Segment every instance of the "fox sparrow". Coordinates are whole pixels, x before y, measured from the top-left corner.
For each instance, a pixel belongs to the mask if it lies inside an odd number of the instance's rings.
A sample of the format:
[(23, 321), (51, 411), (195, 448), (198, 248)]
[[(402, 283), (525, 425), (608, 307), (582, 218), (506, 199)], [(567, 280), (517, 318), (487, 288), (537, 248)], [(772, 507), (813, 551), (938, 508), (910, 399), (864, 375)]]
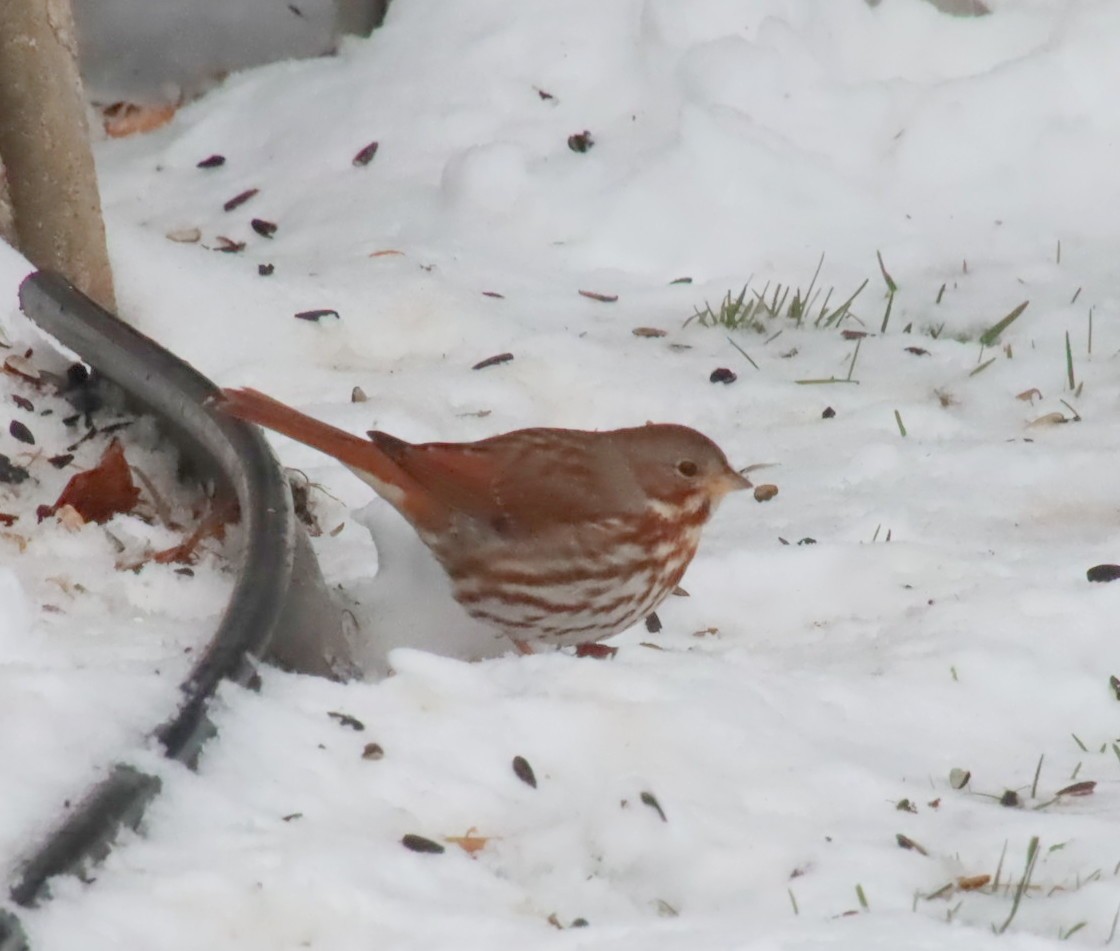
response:
[(339, 459), (409, 521), (451, 579), (455, 599), (474, 617), (509, 637), (524, 652), (536, 643), (572, 645), (608, 638), (647, 616), (676, 587), (697, 549), (701, 531), (724, 495), (752, 484), (731, 467), (721, 449), (701, 433), (682, 425), (658, 424), (600, 432), (551, 428), (522, 429), (470, 443), (410, 443), (375, 430), (364, 439), (312, 418), (253, 389), (225, 389), (216, 402), (226, 414), (267, 427)]

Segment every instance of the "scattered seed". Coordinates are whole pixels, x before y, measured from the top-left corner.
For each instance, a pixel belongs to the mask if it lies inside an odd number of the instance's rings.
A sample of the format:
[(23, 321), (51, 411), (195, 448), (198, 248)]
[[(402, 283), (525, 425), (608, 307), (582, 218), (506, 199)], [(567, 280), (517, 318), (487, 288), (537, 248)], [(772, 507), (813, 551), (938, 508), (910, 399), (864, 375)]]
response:
[(272, 238), (278, 229), (278, 225), (274, 222), (258, 218), (252, 218), (250, 224), (255, 232), (263, 237)]
[(833, 408), (829, 406), (822, 412), (822, 419), (831, 419), (836, 416), (836, 412)]
[(26, 480), (29, 476), (29, 472), (26, 468), (13, 464), (8, 456), (0, 453), (0, 483), (13, 484), (19, 484)]
[(979, 874), (979, 875), (959, 877), (956, 881), (956, 886), (962, 891), (974, 891), (984, 887), (991, 881), (991, 876), (987, 874)]
[(999, 801), (1000, 805), (1007, 807), (1017, 807), (1021, 805), (1021, 801), (1018, 793), (1014, 790), (1007, 790), (1000, 796)]
[(63, 453), (48, 458), (48, 462), (54, 467), (58, 469), (63, 468), (71, 463), (74, 457), (73, 454), (67, 453)]
[(226, 236), (219, 235), (216, 239), (217, 245), (213, 250), (223, 253), (238, 253), (244, 250), (246, 246), (246, 242), (238, 242)]
[(643, 338), (659, 338), (667, 336), (667, 331), (657, 328), (643, 326), (632, 329), (632, 335)]
[(556, 97), (552, 94), (538, 87), (534, 87), (539, 97), (543, 101), (555, 100)]
[(679, 586), (676, 586), (671, 593), (672, 596), (683, 597), (691, 597), (688, 591)]
[(368, 397), (364, 390), (359, 386), (354, 386), (351, 393), (351, 403), (360, 403), (368, 401)]
[(646, 791), (641, 791), (640, 796), (641, 802), (656, 811), (662, 821), (667, 823), (667, 818), (664, 811), (657, 799), (652, 792)]
[(1110, 675), (1109, 680), (1109, 684), (1115, 695), (1117, 700), (1120, 700), (1120, 679), (1115, 675)]
[(928, 851), (914, 840), (903, 834), (899, 833), (896, 836), (896, 841), (900, 848), (909, 850), (913, 850), (924, 856), (928, 856)]
[(375, 156), (379, 148), (379, 142), (372, 141), (357, 152), (352, 160), (352, 165), (356, 167), (363, 167), (369, 164)]
[(909, 346), (905, 348), (905, 351), (916, 356), (926, 356), (931, 355), (929, 351), (923, 348), (916, 346)]
[(1120, 579), (1120, 565), (1112, 564), (1102, 564), (1091, 567), (1087, 572), (1087, 579), (1091, 582), (1105, 582), (1114, 581)]
[(257, 268), (259, 276), (270, 276), (274, 273), (275, 267), (273, 263), (260, 263)]
[(537, 782), (534, 771), (529, 763), (524, 757), (517, 755), (512, 759), (512, 769), (517, 778), (527, 785), (533, 788), (537, 788)]
[(220, 167), (225, 164), (226, 160), (225, 156), (218, 154), (213, 154), (197, 163), (196, 167), (202, 169), (208, 169)]
[(772, 484), (762, 484), (755, 487), (753, 491), (754, 498), (758, 502), (765, 502), (771, 500), (778, 494), (779, 490), (777, 486)]
[(869, 332), (851, 329), (843, 329), (841, 333), (842, 338), (846, 340), (854, 340), (861, 339), (868, 336)]
[(507, 352), (488, 357), (472, 366), (472, 370), (478, 370), (506, 363), (513, 360), (515, 356), (511, 353)]
[(342, 712), (334, 711), (328, 711), (328, 716), (337, 721), (340, 725), (354, 730), (360, 732), (365, 730), (365, 726), (363, 722), (351, 715)]
[(6, 527), (10, 527), (18, 520), (19, 516), (17, 515), (6, 513), (0, 513), (0, 525)]
[(33, 435), (26, 425), (17, 420), (11, 420), (9, 427), (9, 432), (14, 438), (23, 443), (31, 445), (35, 445), (35, 439)]
[(295, 812), (281, 817), (283, 822), (290, 822), (302, 818), (303, 814), (299, 812)]
[(381, 760), (384, 756), (384, 750), (378, 743), (372, 742), (365, 745), (362, 752), (362, 758), (366, 760)]
[(603, 644), (595, 643), (584, 643), (576, 646), (575, 655), (578, 658), (607, 659), (612, 659), (618, 652), (619, 648)]
[(662, 630), (663, 626), (656, 612), (651, 612), (645, 619), (645, 626), (648, 632), (652, 634), (658, 633)]
[(810, 537), (804, 537), (800, 539), (795, 543), (799, 546), (804, 546), (813, 545), (817, 544), (817, 539)]
[(188, 577), (194, 577), (194, 572), (192, 568), (183, 566), (175, 569), (174, 573)]
[(482, 295), (485, 296), (496, 299), (505, 299), (505, 295), (498, 292), (492, 291), (481, 291)]
[(950, 786), (954, 789), (962, 789), (969, 783), (971, 776), (970, 771), (959, 768), (951, 768), (949, 776), (949, 780)]
[(26, 411), (33, 412), (34, 410), (34, 404), (28, 399), (19, 395), (13, 394), (12, 397), (14, 403), (20, 408)]
[(591, 149), (595, 144), (593, 136), (587, 129), (582, 132), (570, 135), (567, 141), (569, 149), (577, 153), (585, 153)]
[(223, 210), (227, 212), (234, 210), (248, 201), (259, 193), (259, 188), (250, 188), (238, 194), (224, 203)]
[(917, 813), (917, 807), (907, 798), (903, 798), (896, 803), (896, 810), (911, 813)]
[(307, 321), (316, 322), (325, 317), (332, 316), (340, 319), (340, 315), (337, 310), (331, 309), (316, 309), (294, 313), (295, 318)]
[(693, 278), (685, 276), (675, 279), (670, 282), (670, 285), (692, 284)]
[(730, 369), (721, 367), (712, 371), (709, 378), (711, 383), (721, 383), (728, 385), (737, 380), (737, 375)]
[(601, 302), (611, 303), (616, 302), (619, 298), (617, 294), (607, 294), (593, 291), (583, 290), (578, 290), (579, 295), (589, 299)]
[(432, 840), (422, 836), (414, 834), (406, 834), (401, 840), (401, 844), (406, 848), (414, 852), (432, 854), (441, 854), (445, 852), (444, 846)]
[(589, 926), (589, 921), (581, 917), (576, 917), (578, 918), (573, 919), (569, 927), (572, 928), (581, 928)]
[(195, 226), (190, 228), (174, 229), (166, 233), (165, 237), (170, 240), (177, 243), (196, 243), (201, 240), (201, 230)]

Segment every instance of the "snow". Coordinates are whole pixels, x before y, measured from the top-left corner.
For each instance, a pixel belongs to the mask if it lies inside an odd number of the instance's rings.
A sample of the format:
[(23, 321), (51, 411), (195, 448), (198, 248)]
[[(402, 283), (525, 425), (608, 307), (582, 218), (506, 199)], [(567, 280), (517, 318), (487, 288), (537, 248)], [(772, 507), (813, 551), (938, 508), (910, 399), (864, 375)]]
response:
[[(464, 618), (429, 555), (393, 511), (336, 462), (275, 436), (279, 457), (310, 479), (323, 570), (362, 630), (367, 681), (340, 685), (263, 668), (259, 694), (227, 686), (197, 774), (159, 762), (141, 746), (139, 712), (155, 712), (164, 678), (127, 710), (106, 705), (146, 636), (175, 639), (202, 621), (169, 585), (147, 586), (141, 623), (126, 597), (87, 603), (81, 619), (114, 646), (108, 655), (36, 625), (40, 565), (10, 555), (2, 572), (4, 658), (50, 653), (49, 686), (37, 718), (19, 707), (25, 762), (49, 762), (51, 774), (5, 779), (5, 794), (43, 801), (3, 820), (4, 846), (29, 844), (55, 813), (61, 789), (120, 757), (162, 774), (143, 836), (128, 836), (90, 883), (56, 881), (53, 901), (22, 916), (36, 947), (389, 948), (898, 948), (1098, 946), (1110, 940), (1120, 897), (1120, 760), (1112, 663), (1120, 586), (1087, 582), (1088, 567), (1117, 560), (1114, 415), (1120, 403), (1116, 207), (1120, 11), (1106, 0), (993, 0), (988, 18), (949, 18), (920, 0), (834, 0), (547, 2), (400, 0), (370, 41), (347, 41), (337, 57), (237, 73), (152, 135), (98, 144), (97, 156), (122, 314), (222, 384), (253, 385), (355, 433), (376, 427), (409, 439), (472, 439), (527, 425), (611, 427), (664, 419), (698, 427), (780, 494), (762, 505), (743, 493), (725, 500), (656, 635), (640, 627), (617, 637), (610, 662), (551, 652), (523, 658)], [(835, 308), (868, 279), (841, 326), (813, 326), (823, 293), (802, 325), (779, 315), (758, 334), (684, 321), (744, 286), (807, 288), (823, 253), (818, 282)], [(100, 739), (69, 766), (35, 747), (79, 720)], [(1029, 888), (1008, 921), (1032, 836), (1042, 843)], [(991, 347), (978, 338), (1024, 300), (1031, 303)], [(999, 889), (939, 889), (1000, 867)], [(444, 843), (439, 856), (403, 848), (406, 833)], [(22, 267), (6, 256), (0, 276), (12, 300)], [(474, 831), (488, 842), (472, 854), (445, 839)], [(885, 332), (886, 285), (876, 253), (898, 286)], [(248, 243), (241, 254), (213, 253), (219, 235)], [(533, 766), (536, 790), (513, 774), (515, 755)], [(1088, 796), (1055, 795), (1080, 779), (1098, 782)], [(184, 227), (202, 231), (196, 246), (164, 239)], [(587, 129), (595, 145), (578, 155), (566, 139)], [(271, 241), (250, 229), (255, 216), (279, 225)], [(231, 213), (222, 204), (250, 187), (261, 191)], [(321, 307), (340, 313), (313, 323), (292, 315)], [(371, 140), (380, 148), (366, 167), (350, 161)], [(476, 372), (472, 365), (504, 351), (515, 359)], [(717, 366), (739, 375), (729, 387), (708, 382)], [(214, 563), (194, 579), (220, 591)], [(579, 289), (620, 296), (614, 304), (578, 296)], [(220, 169), (195, 168), (214, 152), (228, 157)], [(665, 338), (634, 337), (637, 326), (665, 329)], [(951, 769), (971, 771), (964, 789), (951, 786)]]

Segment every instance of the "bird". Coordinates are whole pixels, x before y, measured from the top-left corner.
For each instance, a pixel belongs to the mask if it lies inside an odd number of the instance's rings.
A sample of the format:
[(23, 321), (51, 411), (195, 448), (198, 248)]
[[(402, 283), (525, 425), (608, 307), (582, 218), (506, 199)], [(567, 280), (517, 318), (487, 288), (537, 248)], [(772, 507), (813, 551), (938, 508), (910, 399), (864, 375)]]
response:
[(411, 443), (377, 430), (362, 438), (307, 415), (253, 388), (226, 388), (213, 400), (220, 412), (283, 434), (339, 460), (406, 519), (449, 577), (454, 597), (467, 613), (509, 640), (524, 654), (544, 645), (577, 646), (609, 638), (648, 616), (676, 588), (696, 552), (703, 529), (726, 494), (751, 487), (749, 479), (731, 466), (717, 443), (686, 425), (662, 423), (602, 431), (538, 427), (521, 429), (470, 442)]

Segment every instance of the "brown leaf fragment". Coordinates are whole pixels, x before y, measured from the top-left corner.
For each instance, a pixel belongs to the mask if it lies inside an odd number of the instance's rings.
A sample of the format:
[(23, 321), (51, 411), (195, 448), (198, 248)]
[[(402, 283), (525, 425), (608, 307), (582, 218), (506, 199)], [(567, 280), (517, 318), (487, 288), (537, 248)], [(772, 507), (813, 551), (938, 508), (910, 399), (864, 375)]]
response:
[(537, 788), (537, 782), (534, 771), (529, 763), (523, 756), (517, 755), (512, 760), (512, 769), (517, 778), (527, 785), (533, 788)]
[(1091, 795), (1094, 791), (1097, 784), (1096, 781), (1087, 780), (1073, 783), (1059, 790), (1055, 795), (1060, 796), (1065, 795), (1079, 797)]
[(653, 793), (648, 791), (641, 791), (640, 796), (641, 802), (655, 811), (663, 822), (667, 822), (667, 818), (665, 813), (659, 802)]
[(49, 514), (55, 514), (65, 506), (72, 506), (86, 522), (104, 523), (116, 514), (131, 512), (141, 494), (133, 481), (121, 442), (114, 438), (94, 468), (76, 474), (71, 478), (54, 504), (49, 510)]
[(358, 732), (362, 732), (366, 729), (365, 725), (362, 721), (351, 715), (343, 712), (335, 711), (328, 711), (328, 716), (336, 721), (342, 726), (349, 728)]
[(333, 309), (314, 309), (295, 313), (294, 318), (311, 322), (317, 322), (325, 317), (333, 317), (341, 319), (338, 311)]
[(598, 643), (583, 643), (575, 646), (575, 657), (580, 658), (605, 659), (613, 659), (620, 648)]
[(765, 502), (771, 500), (778, 494), (779, 490), (777, 486), (773, 484), (761, 484), (754, 487), (753, 493), (754, 497), (757, 502)]
[(667, 336), (667, 331), (658, 328), (642, 326), (633, 328), (632, 335), (643, 338), (659, 338)]
[(618, 294), (599, 293), (601, 292), (582, 290), (577, 291), (579, 295), (592, 300), (607, 303), (611, 303), (616, 302), (619, 298)]
[(1120, 565), (1112, 564), (1101, 564), (1092, 567), (1086, 571), (1087, 580), (1091, 582), (1108, 582), (1120, 579)]
[(243, 191), (226, 201), (223, 205), (223, 210), (227, 212), (234, 210), (247, 202), (259, 193), (259, 188), (254, 187)]
[(505, 352), (487, 358), (479, 362), (472, 366), (472, 370), (479, 370), (506, 363), (512, 361), (514, 357), (513, 353)]
[(19, 516), (12, 514), (0, 512), (0, 525), (6, 527), (10, 527), (18, 520)]
[(13, 394), (12, 397), (13, 402), (20, 408), (29, 412), (34, 412), (34, 405), (31, 400), (17, 394)]
[(498, 292), (492, 291), (481, 291), (482, 295), (485, 296), (496, 299), (505, 299), (505, 295)]
[(956, 881), (956, 887), (962, 891), (974, 891), (984, 887), (992, 880), (990, 874), (978, 874), (978, 875), (958, 877)]
[(1017, 394), (1015, 398), (1018, 400), (1033, 403), (1036, 398), (1041, 400), (1044, 396), (1038, 388), (1030, 388)]
[(149, 559), (158, 564), (185, 564), (193, 562), (197, 557), (201, 542), (209, 538), (224, 538), (226, 526), (233, 517), (233, 512), (210, 511), (202, 520), (197, 528), (186, 537), (182, 543), (154, 553)]
[(253, 231), (265, 238), (272, 238), (278, 229), (278, 225), (274, 222), (265, 219), (257, 218), (251, 218), (250, 225)]
[(928, 851), (922, 846), (912, 839), (899, 832), (896, 836), (896, 841), (900, 848), (909, 850), (913, 850), (924, 856), (928, 856)]
[(422, 836), (410, 833), (403, 836), (400, 843), (407, 849), (414, 852), (432, 854), (441, 854), (445, 852), (444, 846), (432, 840)]
[(11, 420), (9, 427), (9, 432), (14, 438), (23, 443), (31, 445), (35, 445), (35, 439), (33, 435), (26, 425), (17, 420)]
[(351, 163), (355, 167), (363, 167), (369, 165), (375, 156), (379, 148), (379, 141), (372, 141), (360, 149), (354, 156)]
[(928, 807), (937, 810), (940, 806), (941, 802), (941, 798), (935, 798), (927, 803)]
[(210, 169), (220, 167), (225, 164), (226, 160), (225, 156), (218, 154), (213, 154), (208, 157), (198, 162), (195, 167), (202, 169)]
[(216, 239), (216, 245), (213, 250), (222, 253), (240, 253), (246, 248), (246, 242), (238, 242), (226, 236), (219, 235)]

